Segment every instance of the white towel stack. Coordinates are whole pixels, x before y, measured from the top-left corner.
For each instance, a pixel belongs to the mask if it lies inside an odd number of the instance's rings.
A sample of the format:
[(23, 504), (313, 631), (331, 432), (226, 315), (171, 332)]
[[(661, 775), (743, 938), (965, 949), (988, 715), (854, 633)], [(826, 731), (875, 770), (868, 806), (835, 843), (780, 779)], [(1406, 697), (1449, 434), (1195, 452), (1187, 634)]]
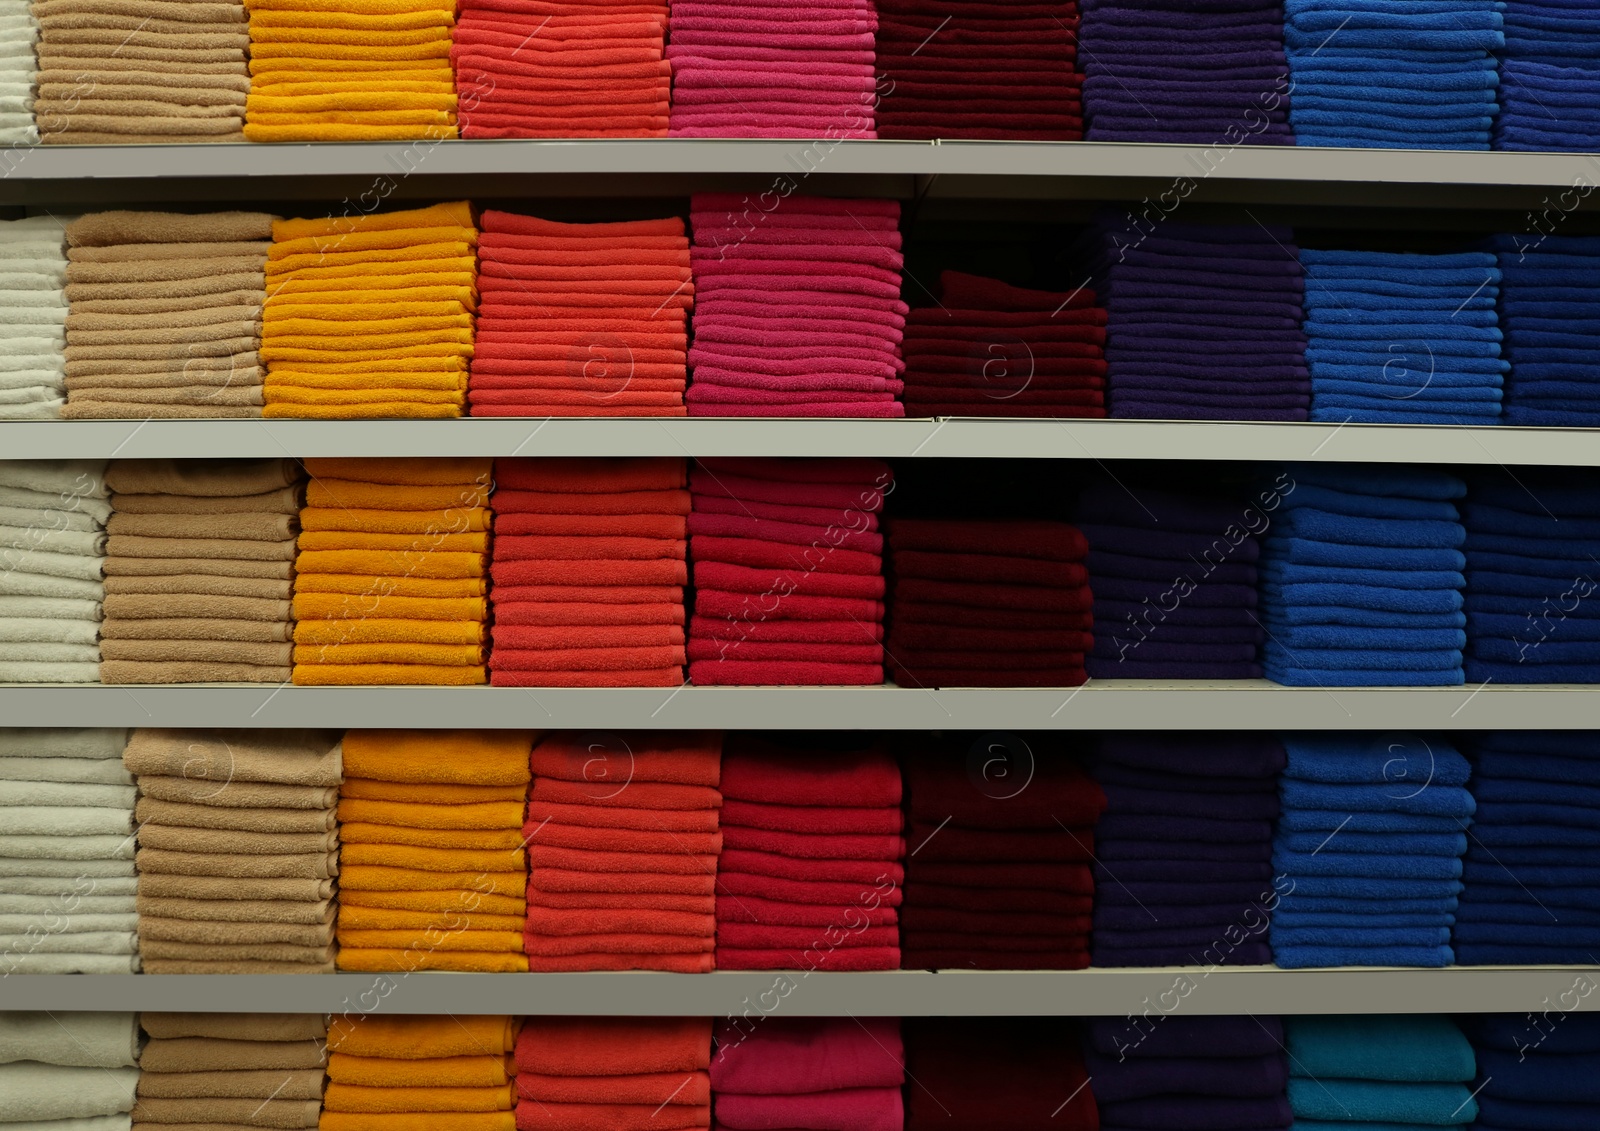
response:
[(37, 73), (36, 51), (39, 29), (28, 0), (0, 0), (0, 143), (21, 146), (37, 144), (39, 139), (33, 112)]
[[(128, 733), (120, 729), (46, 730), (0, 729), (0, 942), (0, 979), (13, 973), (138, 973), (134, 809), (137, 787), (121, 761)], [(0, 1128), (8, 1121), (56, 1117), (0, 1115)]]
[(25, 1131), (129, 1131), (138, 1082), (139, 1030), (134, 1014), (79, 1012), (0, 1012), (0, 1127)]
[[(66, 394), (64, 344), (67, 303), (64, 290), (67, 264), (64, 227), (58, 220), (48, 215), (0, 222), (0, 420), (59, 418)], [(0, 142), (11, 130), (4, 124), (13, 116), (3, 108), (11, 105), (11, 79), (0, 69)], [(5, 38), (8, 18), (0, 14), (0, 39)], [(12, 62), (2, 53), (8, 48), (0, 43), (0, 68)]]

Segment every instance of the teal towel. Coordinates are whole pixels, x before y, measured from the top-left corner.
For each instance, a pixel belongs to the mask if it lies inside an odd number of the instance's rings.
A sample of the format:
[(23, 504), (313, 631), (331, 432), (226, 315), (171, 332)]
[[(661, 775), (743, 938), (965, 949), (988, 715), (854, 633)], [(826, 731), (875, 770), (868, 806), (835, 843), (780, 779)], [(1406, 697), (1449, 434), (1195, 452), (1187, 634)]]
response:
[[(1292, 1125), (1290, 1131), (1417, 1131), (1416, 1125), (1403, 1123), (1362, 1121), (1358, 1122), (1296, 1119)], [(1456, 1131), (1466, 1131), (1467, 1124), (1453, 1125)]]
[[(1477, 1066), (1471, 1044), (1449, 1017), (1440, 1015), (1335, 1015), (1331, 1016), (1293, 1016), (1285, 1019), (1287, 1049), (1291, 1058), (1291, 1072), (1298, 1076), (1403, 1082), (1459, 1082), (1473, 1080)], [(1470, 1116), (1458, 1115), (1448, 1122), (1470, 1122)]]
[[(1292, 1075), (1288, 1082), (1288, 1096), (1296, 1119), (1329, 1120), (1349, 1124), (1364, 1121), (1387, 1121), (1443, 1127), (1459, 1125), (1463, 1119), (1476, 1119), (1477, 1104), (1466, 1084), (1435, 1082), (1405, 1082), (1325, 1078), (1315, 1079)], [(1291, 1071), (1298, 1070), (1291, 1059)]]

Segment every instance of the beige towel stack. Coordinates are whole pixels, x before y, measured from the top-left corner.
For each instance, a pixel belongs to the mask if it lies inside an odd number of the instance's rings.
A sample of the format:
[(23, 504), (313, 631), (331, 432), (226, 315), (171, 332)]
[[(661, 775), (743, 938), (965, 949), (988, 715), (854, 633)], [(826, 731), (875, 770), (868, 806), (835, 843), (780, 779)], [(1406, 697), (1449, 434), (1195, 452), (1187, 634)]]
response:
[(33, 114), (36, 67), (35, 47), (38, 37), (38, 25), (31, 13), (28, 0), (0, 0), (0, 142), (15, 146), (35, 145), (39, 139)]
[(152, 212), (111, 211), (88, 215), (67, 224), (66, 405), (61, 414), (68, 418), (231, 418), (261, 416), (263, 371), (259, 356), (266, 261), (273, 217), (262, 213), (229, 212), (195, 215)]
[(242, 0), (35, 0), (31, 8), (39, 27), (37, 116), (46, 128), (39, 132), (45, 143), (220, 142), (241, 140), (248, 86), (248, 21)]
[(333, 971), (334, 889), (339, 860), (336, 808), (342, 774), (342, 749), (337, 734), (308, 731), (200, 731), (140, 729), (130, 739), (122, 762), (137, 778), (139, 934), (146, 974), (238, 973), (324, 973)]
[[(0, 420), (54, 418), (60, 416), (65, 396), (63, 348), (66, 305), (63, 288), (67, 266), (62, 225), (52, 216), (41, 216), (0, 222)], [(4, 18), (0, 16), (0, 37), (4, 37)], [(8, 88), (0, 73), (0, 93)], [(9, 97), (0, 94), (0, 105)], [(7, 115), (0, 111), (0, 123)], [(0, 138), (7, 128), (0, 126)]]
[(317, 1127), (325, 1078), (326, 1022), (319, 1014), (143, 1013), (139, 1019), (149, 1038), (141, 1056), (133, 1127), (160, 1128), (187, 1124), (175, 1131), (242, 1131), (246, 1128), (308, 1129)]
[(102, 683), (284, 683), (292, 677), (292, 594), (301, 474), (294, 460), (117, 460), (107, 468), (106, 481), (112, 492), (112, 513), (107, 523), (105, 620), (102, 625), (100, 678)]

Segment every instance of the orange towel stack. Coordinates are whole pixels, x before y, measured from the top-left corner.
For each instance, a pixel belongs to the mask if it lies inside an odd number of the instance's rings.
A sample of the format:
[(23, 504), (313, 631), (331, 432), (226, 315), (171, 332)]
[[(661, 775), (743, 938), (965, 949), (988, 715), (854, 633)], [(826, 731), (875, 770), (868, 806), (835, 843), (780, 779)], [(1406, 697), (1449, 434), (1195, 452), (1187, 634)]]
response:
[(260, 356), (266, 367), (264, 417), (353, 418), (446, 418), (462, 416), (468, 363), (472, 355), (477, 232), (467, 202), (397, 212), (274, 221), (266, 271), (267, 299), (263, 313)]
[(521, 834), (533, 735), (514, 731), (351, 731), (343, 738), (344, 774), (338, 811), (342, 848), (340, 899), (337, 932), (340, 969), (381, 971), (444, 970), (520, 972), (528, 969), (521, 942), (528, 872)]
[(719, 829), (721, 748), (720, 734), (630, 734), (629, 736), (562, 735), (549, 737), (534, 748), (531, 762), (534, 778), (524, 832), (530, 859), (525, 945), (532, 971), (624, 970), (643, 969), (695, 973), (711, 971), (715, 944), (714, 885), (722, 839)]
[(426, 1127), (443, 1131), (514, 1131), (514, 1062), (510, 1054), (515, 1047), (519, 1020), (503, 1016), (393, 1016), (358, 1011), (342, 1014), (328, 1027), (328, 1086), (324, 1099), (319, 1131), (417, 1131)]
[(295, 581), (294, 682), (298, 684), (480, 684), (485, 682), (486, 586), (491, 461), (484, 458), (370, 459), (318, 458), (305, 461), (310, 477), (301, 522)]
[(520, 1131), (702, 1131), (710, 1127), (710, 1086), (711, 1024), (708, 1018), (561, 1017), (532, 1020), (516, 1042), (517, 1089), (516, 1128)]

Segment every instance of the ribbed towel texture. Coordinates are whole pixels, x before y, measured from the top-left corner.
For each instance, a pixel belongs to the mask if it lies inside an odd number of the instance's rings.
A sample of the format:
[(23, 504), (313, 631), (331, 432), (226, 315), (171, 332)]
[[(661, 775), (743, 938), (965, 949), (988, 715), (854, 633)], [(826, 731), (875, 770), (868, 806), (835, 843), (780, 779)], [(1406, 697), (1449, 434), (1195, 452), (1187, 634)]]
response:
[(1571, 1010), (1576, 987), (1545, 1013), (1484, 1015), (1464, 1019), (1463, 1026), (1474, 1047), (1478, 1073), (1473, 1083), (1478, 1115), (1474, 1131), (1582, 1131), (1592, 1123), (1600, 1095), (1600, 1017)]
[[(30, 0), (0, 0), (0, 29), (4, 29), (6, 48), (0, 55), (0, 117), (0, 143), (16, 146), (38, 145), (40, 138), (34, 111), (37, 74), (36, 46), (39, 36), (39, 24), (32, 12)], [(46, 128), (60, 128), (64, 123), (52, 115), (46, 122)]]
[(146, 728), (134, 731), (123, 754), (123, 765), (139, 779), (139, 933), (146, 974), (329, 973), (333, 972), (334, 890), (340, 856), (334, 809), (343, 772), (338, 734), (309, 731), (185, 731)]
[(1499, 51), (1499, 113), (1495, 125), (1494, 148), (1504, 150), (1572, 150), (1590, 152), (1600, 148), (1600, 21), (1590, 7), (1546, 0), (1507, 0), (1502, 6), (1504, 45)]
[(1252, 1128), (1258, 1131), (1284, 1131), (1295, 1123), (1285, 1091), (1288, 1075), (1288, 1058), (1282, 1047), (1283, 1025), (1277, 1017), (1192, 1017), (1166, 1013), (1159, 1022), (1141, 1016), (1089, 1019), (1085, 1059), (1099, 1111), (1101, 1131), (1183, 1131), (1193, 1128)]
[(474, 416), (684, 416), (688, 325), (694, 295), (687, 230), (682, 218), (608, 223), (561, 223), (487, 209), (482, 215), (478, 247), (480, 299), (468, 396)]
[(373, 971), (445, 970), (526, 972), (523, 936), (528, 869), (522, 829), (530, 772), (531, 736), (526, 731), (429, 731), (348, 731), (343, 739), (344, 781), (339, 790), (338, 816), (342, 843), (337, 937), (339, 969)]
[(298, 1131), (317, 1127), (326, 1075), (324, 1065), (327, 1024), (323, 1016), (314, 1014), (144, 1013), (139, 1020), (150, 1037), (141, 1054), (137, 1105), (132, 1113), (135, 1127), (164, 1127), (176, 1125), (253, 1126)]
[(715, 941), (712, 892), (723, 842), (718, 826), (722, 736), (715, 733), (630, 733), (626, 735), (554, 734), (537, 743), (532, 754), (533, 783), (524, 832), (530, 869), (523, 943), (531, 972), (638, 969), (700, 974), (712, 970)]
[(694, 382), (686, 396), (690, 415), (806, 417), (901, 417), (901, 339), (908, 307), (900, 298), (902, 257), (898, 201), (765, 195), (755, 202), (743, 194), (696, 193), (691, 199), (692, 263), (696, 292), (695, 340), (689, 356)]
[[(1028, 1131), (1042, 1127), (1068, 1131), (1098, 1131), (1097, 1107), (1074, 1029), (1042, 1018), (916, 1018), (903, 1020), (907, 1079), (913, 1082), (905, 1091), (905, 1131)], [(916, 1080), (940, 1082), (936, 1091), (914, 1085)]]
[(662, 0), (465, 0), (452, 35), (451, 60), (454, 67), (461, 135), (466, 138), (666, 136), (672, 71), (664, 56), (668, 5)]
[(1504, 336), (1502, 351), (1510, 367), (1506, 378), (1503, 421), (1506, 425), (1593, 427), (1600, 423), (1600, 334), (1600, 291), (1593, 282), (1600, 259), (1600, 236), (1553, 236), (1542, 231), (1496, 236), (1489, 241), (1502, 276), (1498, 321)]
[(900, 968), (898, 911), (904, 881), (900, 769), (882, 747), (861, 745), (858, 738), (784, 740), (744, 733), (729, 741), (723, 769), (723, 854), (718, 865), (716, 904), (717, 968), (856, 971)]
[(799, 1131), (834, 1131), (842, 1126), (858, 1131), (901, 1131), (904, 1119), (901, 1089), (906, 1079), (904, 1048), (898, 1018), (777, 1018), (758, 1024), (737, 1020), (720, 1021), (715, 1025), (716, 1050), (709, 1067), (717, 1127), (732, 1131), (760, 1131), (781, 1126)]
[(0, 1121), (13, 1127), (74, 1131), (129, 1131), (139, 1071), (138, 1064), (139, 1030), (134, 1013), (59, 1012), (0, 1012)]
[(411, 1016), (376, 1013), (339, 1015), (328, 1028), (328, 1085), (318, 1126), (323, 1131), (380, 1131), (424, 1127), (454, 1128), (458, 1131), (515, 1131), (515, 1069), (511, 1057), (521, 1019), (504, 1016)]
[(711, 1125), (710, 1084), (707, 1070), (711, 1055), (711, 1021), (703, 1018), (549, 1018), (530, 1019), (516, 1043), (516, 1131), (569, 1131), (576, 1128), (604, 1128), (608, 1131), (708, 1131)]
[[(50, 419), (60, 416), (66, 394), (64, 340), (67, 306), (64, 288), (67, 269), (63, 225), (54, 217), (48, 215), (0, 222), (0, 306), (5, 312), (5, 321), (0, 323), (0, 420)], [(0, 139), (17, 128), (0, 124)], [(10, 116), (0, 109), (1, 124)], [(12, 17), (0, 16), (0, 27)], [(5, 83), (4, 72), (0, 69), (0, 85)], [(0, 67), (10, 60), (0, 55)]]
[(1283, 1020), (1289, 1064), (1288, 1096), (1295, 1119), (1294, 1126), (1301, 1131), (1329, 1131), (1336, 1128), (1377, 1127), (1465, 1128), (1479, 1114), (1471, 1083), (1475, 1073), (1473, 1049), (1451, 1018), (1443, 1015), (1377, 1016), (1290, 1016)]
[[(135, 888), (134, 783), (120, 761), (128, 733), (121, 729), (92, 730), (0, 730), (0, 876), (0, 974), (138, 973)], [(60, 1115), (0, 1115), (0, 1119), (66, 1118)], [(8, 1092), (0, 1080), (0, 1098)]]

